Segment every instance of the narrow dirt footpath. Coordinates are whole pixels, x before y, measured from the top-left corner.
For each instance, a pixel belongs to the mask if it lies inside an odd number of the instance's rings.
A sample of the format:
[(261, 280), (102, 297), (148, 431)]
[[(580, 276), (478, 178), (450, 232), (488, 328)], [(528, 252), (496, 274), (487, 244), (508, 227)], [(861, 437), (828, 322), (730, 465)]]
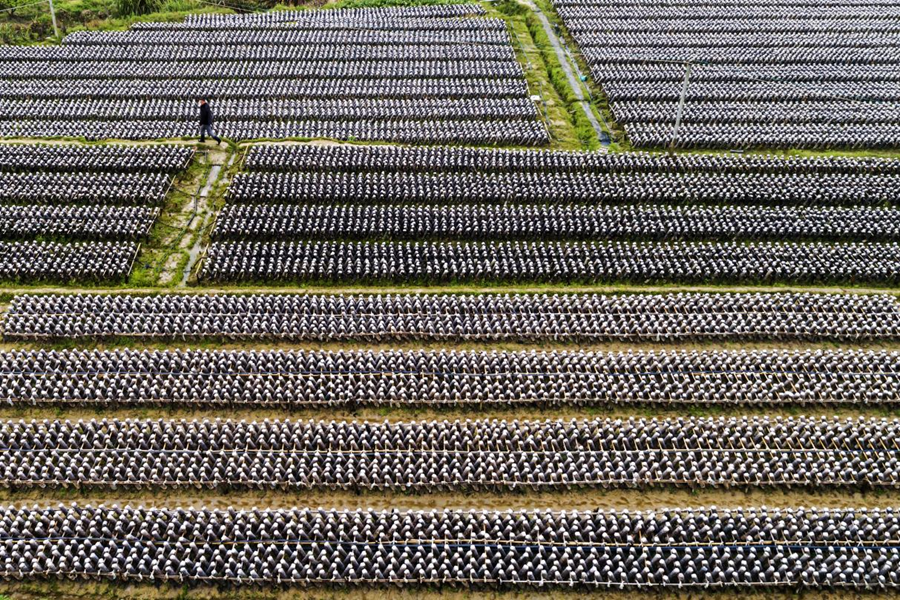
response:
[(610, 138), (597, 119), (591, 108), (590, 103), (584, 94), (581, 84), (569, 57), (548, 18), (532, 1), (526, 0), (523, 4), (527, 5), (537, 16), (552, 45), (558, 60), (564, 71), (569, 84), (577, 100), (577, 104), (581, 107), (598, 136), (602, 146), (607, 148), (610, 144)]
[[(211, 222), (214, 217), (213, 212), (209, 210), (208, 198), (211, 191), (217, 182), (225, 164), (216, 163), (211, 168), (206, 183), (200, 193), (189, 229), (191, 236), (195, 237), (194, 242), (189, 251), (189, 258), (183, 270), (178, 287), (186, 287), (191, 273), (200, 258), (202, 250), (203, 231)], [(184, 242), (186, 247), (190, 242), (190, 238), (186, 238)], [(229, 166), (234, 159), (234, 154), (231, 154)]]

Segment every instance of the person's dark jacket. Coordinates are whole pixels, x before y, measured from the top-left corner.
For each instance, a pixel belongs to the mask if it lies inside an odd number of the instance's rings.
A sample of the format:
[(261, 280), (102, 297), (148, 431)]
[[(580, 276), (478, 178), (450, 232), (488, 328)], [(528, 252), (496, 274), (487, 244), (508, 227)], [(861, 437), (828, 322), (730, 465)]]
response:
[(213, 118), (211, 110), (207, 102), (200, 106), (200, 126), (213, 125)]

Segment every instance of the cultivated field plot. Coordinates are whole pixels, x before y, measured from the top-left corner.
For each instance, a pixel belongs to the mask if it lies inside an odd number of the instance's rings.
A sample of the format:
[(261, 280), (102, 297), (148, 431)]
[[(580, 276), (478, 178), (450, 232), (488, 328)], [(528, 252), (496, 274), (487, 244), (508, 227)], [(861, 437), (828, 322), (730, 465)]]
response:
[(0, 402), (13, 406), (119, 406), (306, 408), (403, 407), (489, 408), (493, 407), (627, 405), (777, 406), (782, 405), (890, 405), (900, 402), (900, 356), (897, 352), (848, 350), (830, 351), (659, 351), (597, 352), (342, 350), (338, 351), (150, 350), (40, 350), (0, 352)]
[(900, 245), (875, 243), (855, 244), (730, 243), (524, 242), (466, 243), (394, 242), (223, 242), (210, 249), (203, 275), (213, 281), (320, 281), (443, 283), (461, 282), (614, 283), (818, 283), (894, 285), (900, 278)]
[(4, 321), (4, 340), (136, 338), (141, 339), (193, 339), (396, 342), (401, 341), (627, 341), (640, 342), (713, 340), (852, 341), (885, 341), (900, 338), (900, 302), (891, 295), (763, 293), (686, 293), (678, 294), (519, 294), (439, 295), (405, 294), (377, 295), (206, 294), (141, 296), (126, 294), (17, 295), (12, 301)]
[(899, 558), (893, 544), (899, 518), (895, 510), (809, 509), (663, 509), (643, 512), (633, 511), (398, 511), (145, 509), (76, 505), (51, 509), (2, 509), (0, 524), (7, 532), (4, 577), (115, 577), (119, 579), (186, 582), (411, 584), (578, 585), (613, 587), (660, 586), (776, 586), (879, 587), (900, 585)]
[(196, 17), (181, 23), (142, 23), (126, 32), (80, 32), (68, 35), (60, 47), (0, 47), (0, 137), (69, 136), (130, 139), (177, 138), (198, 134), (196, 98), (204, 96), (211, 100), (218, 134), (233, 139), (305, 137), (413, 142), (526, 145), (543, 145), (550, 140), (531, 99), (504, 20), (485, 18), (479, 4), (428, 7), (313, 11), (266, 15)]
[(568, 488), (574, 486), (650, 486), (654, 485), (755, 486), (803, 485), (810, 486), (900, 486), (899, 422), (867, 419), (733, 417), (672, 419), (499, 421), (491, 420), (392, 422), (349, 422), (116, 420), (0, 422), (0, 484), (22, 486), (223, 486), (244, 488), (444, 490), (465, 489)]
[(193, 155), (193, 149), (172, 145), (158, 146), (0, 145), (0, 239), (12, 241), (0, 241), (0, 279), (22, 282), (119, 281), (128, 276), (142, 240), (147, 237), (174, 178), (175, 173), (186, 168)]
[(784, 0), (748, 0), (737, 2), (671, 0), (663, 3), (640, 0), (552, 0), (556, 10), (580, 48), (592, 74), (610, 100), (610, 109), (636, 147), (665, 147), (671, 140), (687, 62), (694, 63), (687, 91), (682, 124), (674, 144), (684, 148), (776, 147), (781, 148), (900, 148), (900, 10), (897, 5), (878, 0), (844, 3), (789, 2)]
[(411, 283), (496, 282), (586, 283), (803, 283), (892, 285), (900, 275), (900, 249), (897, 245), (898, 161), (863, 159), (804, 159), (645, 155), (354, 146), (260, 145), (251, 147), (245, 159), (246, 171), (236, 175), (229, 190), (229, 203), (219, 215), (199, 277), (202, 281)]

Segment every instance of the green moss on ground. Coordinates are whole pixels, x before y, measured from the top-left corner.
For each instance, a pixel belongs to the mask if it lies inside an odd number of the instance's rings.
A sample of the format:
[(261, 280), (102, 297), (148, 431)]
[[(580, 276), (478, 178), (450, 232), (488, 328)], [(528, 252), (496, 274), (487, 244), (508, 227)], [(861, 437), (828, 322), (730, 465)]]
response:
[(581, 150), (597, 150), (600, 146), (599, 139), (595, 131), (570, 85), (563, 69), (548, 37), (536, 15), (524, 7), (519, 6), (526, 11), (523, 17), (526, 23), (528, 31), (535, 44), (547, 73), (547, 77), (557, 95), (564, 103), (565, 109)]
[(559, 86), (553, 80), (553, 72), (546, 62), (544, 54), (539, 49), (539, 44), (532, 34), (528, 19), (533, 17), (528, 8), (512, 0), (501, 0), (493, 5), (486, 4), (488, 16), (501, 18), (507, 22), (516, 55), (524, 71), (530, 94), (540, 96), (541, 100), (538, 106), (541, 117), (551, 136), (550, 148), (562, 150), (572, 150), (581, 149), (585, 147), (580, 139), (569, 108), (571, 102), (567, 97), (567, 86)]
[[(197, 153), (186, 170), (177, 175), (160, 214), (140, 252), (128, 281), (129, 287), (152, 287), (157, 286), (172, 287), (180, 281), (180, 274), (188, 260), (188, 254), (184, 247), (184, 239), (193, 235), (188, 229), (191, 206), (206, 182), (211, 166), (202, 154)], [(164, 272), (177, 274), (166, 282), (161, 280)]]

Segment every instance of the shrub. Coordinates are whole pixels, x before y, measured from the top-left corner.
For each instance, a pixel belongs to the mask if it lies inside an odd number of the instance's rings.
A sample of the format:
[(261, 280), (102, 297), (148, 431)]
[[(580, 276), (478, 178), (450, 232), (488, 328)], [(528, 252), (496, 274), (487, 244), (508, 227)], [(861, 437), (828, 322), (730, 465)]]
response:
[(144, 15), (154, 12), (158, 6), (158, 0), (116, 0), (116, 7), (118, 16), (123, 17)]

